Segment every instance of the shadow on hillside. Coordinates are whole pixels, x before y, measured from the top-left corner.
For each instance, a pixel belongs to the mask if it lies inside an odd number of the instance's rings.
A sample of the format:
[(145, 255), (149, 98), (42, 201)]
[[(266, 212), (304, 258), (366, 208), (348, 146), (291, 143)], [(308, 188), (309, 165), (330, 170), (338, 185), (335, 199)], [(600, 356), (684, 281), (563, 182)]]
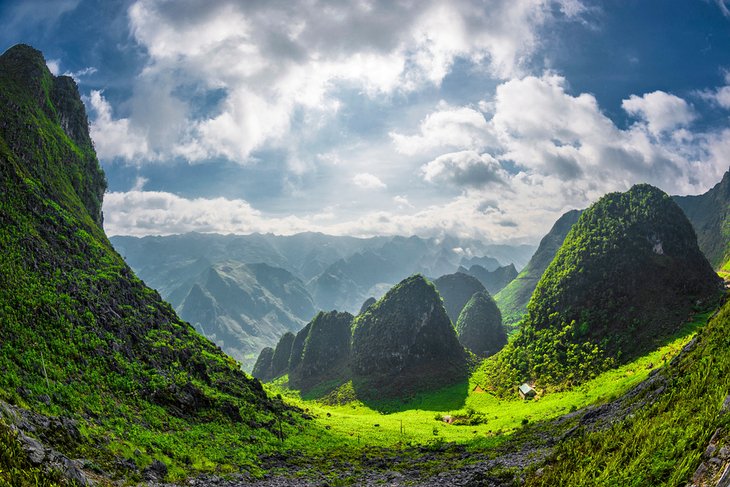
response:
[(452, 385), (441, 387), (435, 387), (429, 388), (423, 385), (419, 386), (408, 381), (392, 382), (385, 384), (376, 384), (359, 379), (353, 379), (352, 383), (356, 397), (370, 408), (382, 413), (394, 413), (408, 410), (451, 411), (462, 409), (465, 405), (469, 390), (469, 384), (468, 379), (464, 379)]

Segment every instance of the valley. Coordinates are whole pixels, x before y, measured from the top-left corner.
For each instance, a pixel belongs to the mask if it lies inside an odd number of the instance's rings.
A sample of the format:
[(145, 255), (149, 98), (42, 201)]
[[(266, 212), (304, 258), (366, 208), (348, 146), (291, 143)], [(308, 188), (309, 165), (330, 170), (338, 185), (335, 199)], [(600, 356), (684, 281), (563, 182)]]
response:
[(163, 237), (106, 237), (101, 206), (108, 185), (89, 132), (89, 122), (76, 82), (69, 76), (52, 74), (42, 52), (21, 43), (0, 57), (0, 487), (40, 485), (379, 485), (721, 485), (730, 467), (730, 308), (718, 270), (726, 269), (727, 176), (709, 192), (683, 200), (645, 183), (598, 197), (586, 210), (565, 212), (538, 246), (484, 243), (468, 237), (334, 237), (320, 233), (227, 235), (190, 233)]

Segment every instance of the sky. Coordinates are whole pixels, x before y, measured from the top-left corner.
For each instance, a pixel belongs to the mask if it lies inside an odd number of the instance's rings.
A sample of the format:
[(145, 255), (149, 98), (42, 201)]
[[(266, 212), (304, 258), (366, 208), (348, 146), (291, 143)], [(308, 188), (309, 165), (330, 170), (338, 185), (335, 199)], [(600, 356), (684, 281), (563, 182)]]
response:
[(104, 204), (105, 228), (109, 235), (161, 235), (189, 232), (290, 234), (305, 231), (358, 236), (384, 235), (459, 236), (500, 243), (536, 243), (564, 211), (586, 207), (609, 191), (624, 191), (637, 183), (651, 183), (671, 194), (701, 194), (718, 182), (730, 166), (730, 0), (453, 0), (449, 1), (231, 0), (1, 0), (0, 5), (0, 51), (22, 42), (41, 50), (53, 74), (74, 76), (88, 111), (92, 139), (109, 184)]

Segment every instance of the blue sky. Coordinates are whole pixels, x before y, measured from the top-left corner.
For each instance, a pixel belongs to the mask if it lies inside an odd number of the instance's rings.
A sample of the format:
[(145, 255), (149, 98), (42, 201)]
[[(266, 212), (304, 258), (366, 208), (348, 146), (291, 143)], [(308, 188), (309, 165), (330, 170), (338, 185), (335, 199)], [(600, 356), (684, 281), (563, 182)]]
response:
[(730, 3), (724, 0), (600, 1), (583, 0), (333, 1), (175, 1), (7, 0), (0, 3), (0, 50), (23, 41), (43, 51), (52, 72), (75, 76), (87, 107), (95, 146), (110, 183), (104, 206), (106, 231), (111, 234), (166, 234), (193, 231), (230, 233), (318, 231), (361, 236), (389, 234), (432, 236), (451, 234), (498, 242), (536, 242), (565, 210), (586, 207), (603, 194), (646, 181), (674, 194), (698, 194), (718, 182), (730, 163)]

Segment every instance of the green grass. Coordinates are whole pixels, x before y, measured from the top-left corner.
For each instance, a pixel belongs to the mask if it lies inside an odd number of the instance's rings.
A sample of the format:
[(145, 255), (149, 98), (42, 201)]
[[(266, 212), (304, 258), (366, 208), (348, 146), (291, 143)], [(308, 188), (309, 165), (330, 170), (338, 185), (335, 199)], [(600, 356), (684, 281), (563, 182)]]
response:
[(711, 437), (718, 431), (716, 449), (730, 444), (730, 415), (719, 411), (730, 389), (730, 304), (726, 304), (714, 319), (698, 333), (696, 346), (680, 360), (666, 367), (660, 372), (665, 380), (663, 392), (624, 419), (613, 423), (607, 429), (595, 431), (578, 430), (572, 438), (560, 444), (540, 475), (533, 475), (526, 484), (533, 486), (569, 485), (574, 486), (638, 486), (685, 485), (696, 470)]
[[(410, 445), (426, 445), (445, 441), (470, 444), (479, 448), (499, 443), (500, 438), (521, 428), (525, 420), (532, 422), (549, 420), (583, 407), (615, 399), (648, 377), (652, 369), (659, 367), (671, 360), (707, 320), (710, 313), (696, 316), (673, 340), (658, 349), (630, 363), (609, 371), (571, 390), (540, 395), (535, 400), (525, 401), (518, 398), (501, 398), (488, 392), (479, 393), (472, 390), (478, 385), (486, 388), (482, 367), (473, 373), (468, 382), (458, 384), (430, 393), (422, 394), (405, 401), (386, 401), (368, 405), (355, 399), (345, 383), (338, 391), (346, 404), (326, 404), (321, 400), (303, 399), (298, 392), (286, 389), (286, 376), (267, 386), (271, 394), (282, 394), (286, 401), (303, 409), (314, 417), (314, 422), (334, 437), (326, 440), (335, 445), (391, 447), (399, 448)], [(445, 415), (482, 418), (483, 424), (465, 425), (446, 424), (439, 419)]]

